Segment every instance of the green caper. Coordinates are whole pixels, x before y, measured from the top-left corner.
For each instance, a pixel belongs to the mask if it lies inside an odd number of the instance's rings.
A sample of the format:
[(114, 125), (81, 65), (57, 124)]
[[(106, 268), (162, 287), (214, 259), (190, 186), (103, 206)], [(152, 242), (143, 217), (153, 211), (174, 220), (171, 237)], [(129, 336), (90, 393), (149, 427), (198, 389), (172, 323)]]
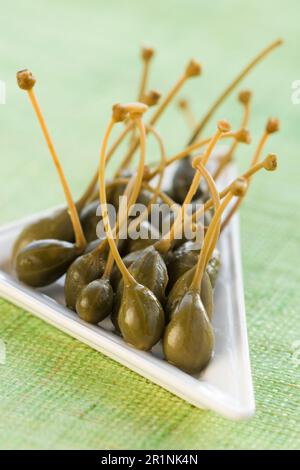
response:
[[(184, 200), (192, 183), (196, 171), (192, 168), (189, 157), (187, 157), (182, 159), (179, 163), (173, 178), (172, 183), (173, 181), (171, 192), (171, 196), (175, 202), (177, 202), (181, 204)], [(195, 193), (194, 198), (201, 197), (202, 191), (199, 187)]]
[(97, 226), (100, 220), (100, 216), (97, 213), (97, 209), (99, 205), (99, 201), (94, 201), (89, 204), (81, 211), (80, 215), (80, 219), (83, 231), (87, 242), (91, 242), (97, 238)]
[(74, 232), (70, 218), (66, 208), (55, 211), (54, 214), (37, 220), (26, 226), (19, 234), (14, 244), (12, 254), (13, 263), (18, 253), (30, 243), (34, 241), (45, 239), (49, 239), (62, 240), (72, 242), (74, 241)]
[(150, 238), (145, 239), (143, 238), (139, 238), (135, 240), (129, 240), (127, 245), (127, 249), (131, 254), (131, 252), (135, 252), (143, 250), (150, 246), (151, 246), (158, 240), (154, 240)]
[(167, 361), (179, 368), (189, 373), (194, 374), (200, 373), (208, 363), (212, 355), (214, 344), (214, 337), (211, 325), (200, 297), (199, 292), (192, 290), (188, 290), (182, 298), (176, 309), (176, 314), (172, 318), (165, 331), (163, 341), (163, 349)]
[(76, 259), (79, 254), (78, 248), (73, 244), (65, 241), (55, 240), (40, 240), (32, 242), (19, 252), (16, 258), (14, 269), (19, 280), (33, 287), (41, 287), (52, 283), (58, 279), (64, 274), (71, 263)]
[(104, 271), (106, 262), (107, 255), (98, 249), (96, 248), (95, 250), (78, 257), (70, 266), (67, 272), (65, 282), (65, 289), (64, 287), (66, 305), (75, 311), (78, 296), (81, 291), (86, 285), (95, 280), (100, 278)]
[[(196, 267), (194, 266), (183, 274), (181, 276), (174, 285), (167, 298), (166, 307), (166, 313), (169, 319), (171, 319), (171, 316), (177, 311), (177, 307), (183, 297), (189, 289), (194, 276)], [(213, 292), (209, 276), (205, 271), (201, 283), (201, 289), (200, 296), (209, 319), (211, 320), (212, 318), (214, 306), (213, 299)]]
[[(107, 198), (108, 202), (114, 206), (117, 212), (119, 208), (120, 198), (124, 195), (125, 187), (126, 189), (126, 184), (124, 183), (122, 184), (118, 184), (117, 187), (112, 186), (107, 188)], [(132, 172), (126, 172), (122, 174), (122, 177), (126, 178), (132, 176)]]
[(170, 290), (178, 279), (187, 271), (193, 267), (197, 262), (199, 254), (199, 244), (192, 241), (188, 241), (183, 244), (173, 252), (173, 256), (169, 258), (167, 265), (169, 278), (169, 282), (168, 289)]
[[(129, 268), (129, 271), (137, 282), (145, 286), (153, 292), (162, 305), (165, 301), (165, 291), (168, 281), (168, 275), (165, 263), (160, 254), (151, 246), (143, 250), (143, 255), (131, 264)], [(120, 283), (122, 285), (122, 279)]]
[[(160, 238), (160, 234), (147, 220), (143, 220), (138, 229), (138, 233), (139, 237), (135, 239), (129, 238), (128, 242), (126, 247), (128, 252), (135, 252), (146, 248), (154, 244)], [(129, 228), (130, 230), (130, 225)]]
[[(170, 291), (176, 282), (182, 275), (193, 267), (197, 262), (199, 255), (199, 244), (196, 242), (188, 241), (183, 244), (177, 249), (173, 253), (172, 257), (169, 257), (167, 265), (169, 278), (168, 291)], [(210, 276), (211, 284), (214, 289), (216, 282), (219, 272), (221, 264), (220, 254), (218, 250), (215, 249), (210, 260), (209, 261), (207, 267), (207, 272)]]
[[(145, 206), (147, 206), (153, 197), (153, 194), (149, 191), (145, 189), (142, 189), (140, 192), (139, 196), (137, 200), (137, 203), (141, 204)], [(158, 200), (156, 202), (157, 204), (162, 201)]]
[[(145, 249), (135, 251), (131, 252), (130, 253), (123, 257), (123, 261), (127, 269), (128, 268), (132, 265), (132, 263), (141, 258), (144, 254)], [(115, 265), (111, 276), (111, 282), (114, 289), (115, 290), (117, 289), (120, 281), (122, 277), (120, 271)]]
[(130, 286), (124, 285), (121, 306), (118, 315), (118, 322), (121, 333), (125, 341), (138, 349), (148, 351), (161, 339), (163, 332), (165, 323), (164, 312), (160, 303), (151, 291), (146, 287), (139, 284), (135, 284)]
[[(156, 297), (162, 305), (165, 303), (165, 291), (168, 281), (168, 276), (166, 266), (160, 254), (153, 247), (149, 247), (144, 250), (143, 251), (142, 255), (132, 263), (128, 269), (129, 272), (138, 283), (148, 288)], [(124, 287), (124, 281), (121, 279), (117, 288), (112, 315), (111, 319), (117, 331), (119, 330), (118, 319), (117, 317), (121, 304)]]
[(111, 313), (113, 304), (113, 291), (110, 283), (108, 279), (98, 279), (91, 282), (82, 289), (78, 296), (76, 303), (76, 311), (81, 319), (93, 324), (97, 324), (107, 317)]

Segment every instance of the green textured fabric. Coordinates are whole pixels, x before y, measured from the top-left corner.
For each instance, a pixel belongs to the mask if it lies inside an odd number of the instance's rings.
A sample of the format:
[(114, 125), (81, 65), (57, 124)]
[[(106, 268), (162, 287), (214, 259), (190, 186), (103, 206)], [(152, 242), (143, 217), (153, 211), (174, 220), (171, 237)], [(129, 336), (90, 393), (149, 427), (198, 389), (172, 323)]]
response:
[[(272, 114), (282, 119), (282, 132), (271, 139), (265, 151), (275, 150), (280, 156), (280, 170), (275, 174), (257, 176), (241, 212), (245, 292), (251, 356), (257, 407), (256, 416), (248, 422), (238, 423), (227, 421), (211, 412), (199, 410), (7, 302), (0, 300), (0, 337), (7, 349), (6, 365), (0, 365), (0, 448), (26, 448), (189, 449), (298, 448), (300, 443), (300, 367), (296, 342), (300, 340), (299, 299), (299, 245), (300, 241), (299, 218), (299, 128), (300, 106), (291, 104), (291, 82), (300, 78), (299, 49), (299, 2), (237, 1), (201, 2), (197, 0), (173, 1), (117, 1), (63, 2), (56, 0), (22, 2), (13, 0), (1, 5), (0, 26), (0, 79), (7, 83), (7, 104), (0, 107), (1, 179), (0, 191), (1, 223), (58, 204), (63, 199), (55, 173), (27, 98), (15, 85), (15, 71), (29, 66), (38, 78), (37, 92), (59, 151), (67, 175), (71, 180), (74, 193), (78, 194), (90, 178), (96, 163), (102, 132), (109, 116), (112, 102), (135, 99), (140, 69), (138, 50), (141, 41), (149, 41), (158, 51), (151, 72), (151, 86), (165, 92), (180, 74), (187, 60), (194, 55), (203, 63), (203, 76), (187, 85), (182, 95), (193, 96), (193, 108), (199, 117), (223, 87), (258, 50), (278, 36), (286, 38), (286, 45), (271, 56), (252, 73), (243, 85), (254, 89), (254, 97), (251, 127), (254, 143), (258, 140), (267, 119)], [(166, 139), (169, 153), (182, 147), (188, 135), (184, 121), (174, 107), (162, 119), (159, 128)], [(226, 116), (237, 127), (241, 111), (234, 94), (214, 118)], [(246, 168), (252, 150), (246, 148), (239, 155), (240, 168)]]

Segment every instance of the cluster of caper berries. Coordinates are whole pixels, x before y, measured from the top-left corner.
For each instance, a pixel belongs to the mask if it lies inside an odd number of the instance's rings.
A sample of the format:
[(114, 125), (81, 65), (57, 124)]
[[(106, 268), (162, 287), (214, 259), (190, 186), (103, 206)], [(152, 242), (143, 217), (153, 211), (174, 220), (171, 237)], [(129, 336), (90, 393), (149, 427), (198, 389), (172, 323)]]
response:
[[(148, 351), (161, 340), (165, 358), (171, 364), (191, 374), (198, 374), (209, 362), (213, 354), (214, 342), (212, 319), (214, 312), (214, 291), (221, 263), (221, 255), (217, 247), (220, 235), (240, 206), (254, 176), (261, 168), (271, 172), (277, 168), (277, 157), (273, 153), (262, 159), (263, 150), (268, 137), (279, 129), (278, 119), (269, 119), (255, 150), (248, 169), (221, 191), (217, 190), (216, 181), (234, 158), (241, 144), (251, 144), (251, 138), (248, 128), (252, 93), (248, 90), (239, 91), (238, 100), (244, 110), (238, 130), (232, 131), (227, 120), (218, 120), (214, 135), (204, 138), (200, 137), (206, 125), (223, 102), (255, 65), (280, 44), (279, 39), (266, 48), (251, 61), (216, 100), (200, 122), (196, 120), (188, 100), (180, 98), (179, 105), (193, 133), (187, 146), (175, 155), (167, 157), (164, 141), (157, 128), (160, 117), (188, 80), (201, 74), (202, 68), (197, 61), (191, 60), (180, 77), (162, 100), (159, 92), (148, 88), (150, 63), (154, 55), (153, 49), (144, 46), (141, 56), (143, 64), (142, 75), (136, 102), (114, 104), (112, 115), (102, 141), (100, 160), (92, 180), (76, 203), (73, 199), (68, 184), (34, 91), (36, 80), (28, 69), (17, 73), (18, 86), (27, 92), (41, 127), (65, 195), (67, 207), (26, 226), (15, 241), (12, 254), (12, 266), (19, 280), (32, 287), (43, 287), (56, 281), (64, 275), (65, 302), (67, 307), (75, 311), (82, 320), (96, 325), (109, 316), (117, 333), (129, 344), (138, 349)], [(169, 213), (169, 230), (163, 234), (159, 228), (152, 226), (150, 212), (153, 204), (165, 204), (178, 210)], [(106, 179), (106, 167), (118, 148), (127, 138), (128, 148), (120, 162), (114, 175), (110, 180)], [(146, 164), (148, 136), (153, 136), (158, 144), (160, 159)], [(177, 165), (176, 174), (168, 191), (162, 189), (167, 167)], [(211, 156), (220, 140), (230, 142), (226, 152), (212, 164)], [(146, 239), (130, 239), (131, 230), (144, 226), (152, 235)], [(194, 240), (179, 236), (187, 226), (194, 227)], [(96, 213), (99, 203), (104, 230), (102, 237), (97, 236), (97, 228), (100, 218)], [(132, 207), (137, 201), (144, 204), (144, 211), (136, 217), (132, 212)], [(109, 139), (114, 126), (123, 128), (109, 148)], [(114, 206), (117, 216), (113, 224), (108, 213), (108, 203)], [(202, 229), (204, 234), (202, 245), (197, 241), (195, 234)], [(192, 212), (186, 217), (185, 208), (194, 203)], [(135, 169), (133, 161), (138, 150), (140, 155)], [(118, 196), (126, 196), (127, 203), (123, 206)], [(150, 120), (145, 120), (144, 116), (151, 112), (154, 107)], [(126, 226), (125, 240), (120, 235)]]

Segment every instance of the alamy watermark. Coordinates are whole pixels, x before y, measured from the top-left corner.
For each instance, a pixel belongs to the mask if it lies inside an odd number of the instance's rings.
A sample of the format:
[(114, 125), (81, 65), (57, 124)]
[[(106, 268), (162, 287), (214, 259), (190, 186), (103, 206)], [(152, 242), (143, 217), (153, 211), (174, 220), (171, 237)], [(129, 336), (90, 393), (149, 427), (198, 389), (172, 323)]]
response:
[(291, 97), (291, 101), (293, 105), (299, 105), (300, 103), (300, 80), (294, 80), (291, 85), (292, 92)]
[[(170, 234), (176, 240), (192, 240), (198, 243), (202, 243), (204, 236), (204, 207), (202, 203), (192, 204), (187, 204), (182, 208), (176, 204), (170, 206), (163, 203), (157, 203), (153, 204), (149, 207), (140, 203), (134, 204), (128, 208), (128, 201), (126, 195), (119, 198), (119, 207), (118, 212), (113, 204), (107, 204), (107, 214), (112, 228), (118, 225), (119, 229), (117, 234), (119, 239), (130, 239), (134, 240), (141, 239), (147, 239), (158, 240), (162, 237), (168, 238)], [(105, 210), (105, 206), (99, 204), (95, 215), (99, 217), (96, 232), (97, 236), (100, 240), (106, 237), (105, 229), (102, 218)], [(176, 230), (171, 231), (175, 219)], [(113, 231), (114, 238), (116, 238), (116, 231)], [(129, 217), (125, 216), (129, 213)]]

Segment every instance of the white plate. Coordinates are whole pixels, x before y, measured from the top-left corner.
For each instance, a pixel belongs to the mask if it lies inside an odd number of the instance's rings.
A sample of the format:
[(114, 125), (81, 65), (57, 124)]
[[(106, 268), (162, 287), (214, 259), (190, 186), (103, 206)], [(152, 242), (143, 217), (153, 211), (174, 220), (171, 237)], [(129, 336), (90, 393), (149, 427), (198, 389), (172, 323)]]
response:
[[(213, 410), (225, 417), (235, 420), (250, 418), (255, 410), (255, 406), (249, 358), (242, 277), (238, 218), (234, 217), (231, 223), (221, 236), (220, 247), (222, 258), (222, 266), (215, 293), (215, 308), (213, 324), (216, 339), (214, 356), (205, 371), (198, 376), (191, 376), (179, 370), (162, 359), (161, 345), (157, 345), (151, 353), (139, 351), (129, 346), (120, 338), (114, 334), (110, 321), (106, 320), (99, 326), (90, 325), (79, 319), (77, 315), (64, 306), (63, 293), (63, 280), (41, 290), (34, 290), (20, 283), (10, 275), (9, 260), (11, 249), (16, 237), (25, 225), (35, 219), (50, 212), (47, 211), (0, 228), (0, 296), (29, 311), (43, 320), (110, 357), (197, 407)], [(229, 169), (224, 179), (232, 181), (234, 175), (233, 169)]]

